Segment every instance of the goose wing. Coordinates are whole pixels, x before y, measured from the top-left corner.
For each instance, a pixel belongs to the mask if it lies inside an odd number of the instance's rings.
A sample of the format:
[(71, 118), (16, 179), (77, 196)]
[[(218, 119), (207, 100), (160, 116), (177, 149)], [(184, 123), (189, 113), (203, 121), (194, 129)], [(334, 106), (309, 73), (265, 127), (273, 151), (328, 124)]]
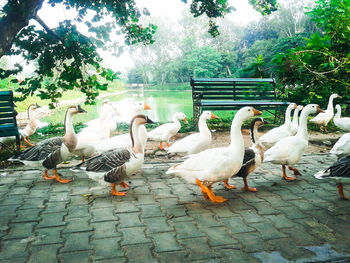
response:
[(169, 153), (182, 152), (186, 152), (190, 150), (194, 145), (196, 145), (200, 137), (200, 134), (198, 133), (194, 133), (179, 140), (174, 143), (171, 147), (167, 148), (167, 150)]
[(23, 152), (19, 154), (11, 158), (13, 159), (29, 161), (36, 161), (43, 160), (51, 153), (58, 149), (59, 149), (63, 142), (63, 137), (56, 137), (48, 139), (47, 139), (38, 143), (33, 147), (29, 148)]
[(111, 170), (121, 166), (131, 159), (131, 154), (129, 150), (125, 149), (114, 149), (116, 150), (111, 150), (103, 153), (95, 157), (89, 159), (84, 163), (79, 166), (82, 167), (86, 167), (86, 171), (97, 172), (107, 172)]
[(350, 153), (350, 133), (347, 133), (340, 137), (340, 138), (333, 147), (330, 151), (330, 153), (335, 154), (337, 155)]

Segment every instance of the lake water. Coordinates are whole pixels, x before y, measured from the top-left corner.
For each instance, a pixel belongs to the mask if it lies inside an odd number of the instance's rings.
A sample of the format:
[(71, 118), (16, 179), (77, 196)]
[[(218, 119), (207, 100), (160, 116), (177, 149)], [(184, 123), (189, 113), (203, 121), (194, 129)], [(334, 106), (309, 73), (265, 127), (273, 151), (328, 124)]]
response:
[[(151, 110), (143, 111), (143, 113), (148, 115), (153, 121), (160, 122), (170, 121), (174, 112), (182, 112), (186, 114), (188, 118), (192, 118), (192, 95), (191, 90), (159, 90), (137, 89), (132, 89), (122, 94), (108, 97), (111, 102), (116, 102), (118, 109), (122, 110), (122, 111), (129, 108), (131, 104), (137, 101), (144, 101), (152, 108)], [(96, 101), (96, 105), (80, 105), (89, 113), (85, 114), (80, 114), (75, 117), (75, 122), (86, 122), (93, 119), (98, 118), (99, 109), (102, 102), (105, 98)], [(44, 117), (40, 120), (47, 122), (56, 123), (63, 122), (66, 107), (56, 110), (52, 115)]]

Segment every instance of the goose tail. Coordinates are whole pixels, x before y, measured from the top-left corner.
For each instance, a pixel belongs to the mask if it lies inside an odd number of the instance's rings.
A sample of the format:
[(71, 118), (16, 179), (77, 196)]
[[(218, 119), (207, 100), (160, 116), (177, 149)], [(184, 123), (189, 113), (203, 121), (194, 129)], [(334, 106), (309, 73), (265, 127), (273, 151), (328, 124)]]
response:
[(324, 178), (329, 176), (329, 169), (325, 170), (322, 170), (318, 172), (315, 174), (314, 175), (315, 178), (318, 179), (324, 179)]

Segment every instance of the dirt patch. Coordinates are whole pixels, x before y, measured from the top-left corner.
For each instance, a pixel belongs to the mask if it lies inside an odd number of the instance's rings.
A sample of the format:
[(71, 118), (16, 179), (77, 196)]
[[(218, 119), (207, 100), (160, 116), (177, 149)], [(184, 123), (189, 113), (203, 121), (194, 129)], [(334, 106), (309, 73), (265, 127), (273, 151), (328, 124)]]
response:
[[(309, 144), (305, 154), (318, 153), (325, 153), (329, 152), (332, 147), (336, 142), (343, 134), (339, 132), (340, 133), (329, 133), (325, 134), (318, 132), (313, 131), (309, 131)], [(183, 160), (182, 156), (176, 155), (167, 155), (165, 151), (159, 150), (158, 147), (159, 143), (152, 141), (147, 141), (146, 149), (145, 162), (157, 162), (178, 161)], [(212, 143), (211, 148), (222, 147), (228, 146), (230, 142), (230, 132), (228, 131), (226, 132), (216, 132), (212, 133)], [(246, 148), (252, 145), (251, 144), (250, 133), (248, 129), (243, 129), (242, 132)], [(184, 133), (182, 134), (177, 134), (172, 140), (171, 144), (175, 141), (180, 139), (192, 133)], [(266, 132), (259, 132), (259, 136), (261, 136)]]

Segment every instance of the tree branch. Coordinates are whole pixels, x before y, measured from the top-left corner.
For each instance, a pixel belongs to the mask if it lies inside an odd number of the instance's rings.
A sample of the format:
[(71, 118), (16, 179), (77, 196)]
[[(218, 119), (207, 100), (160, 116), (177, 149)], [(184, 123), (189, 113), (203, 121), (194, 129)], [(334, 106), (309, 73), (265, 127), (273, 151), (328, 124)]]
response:
[(5, 5), (8, 10), (7, 15), (1, 18), (0, 21), (0, 58), (4, 55), (8, 54), (17, 35), (21, 30), (28, 25), (30, 19), (34, 17), (39, 9), (40, 9), (44, 0), (24, 0), (20, 1), (10, 1)]
[(46, 32), (54, 37), (64, 44), (65, 40), (59, 36), (56, 32), (49, 28), (43, 20), (36, 14), (35, 15), (34, 20), (35, 20), (43, 27)]

